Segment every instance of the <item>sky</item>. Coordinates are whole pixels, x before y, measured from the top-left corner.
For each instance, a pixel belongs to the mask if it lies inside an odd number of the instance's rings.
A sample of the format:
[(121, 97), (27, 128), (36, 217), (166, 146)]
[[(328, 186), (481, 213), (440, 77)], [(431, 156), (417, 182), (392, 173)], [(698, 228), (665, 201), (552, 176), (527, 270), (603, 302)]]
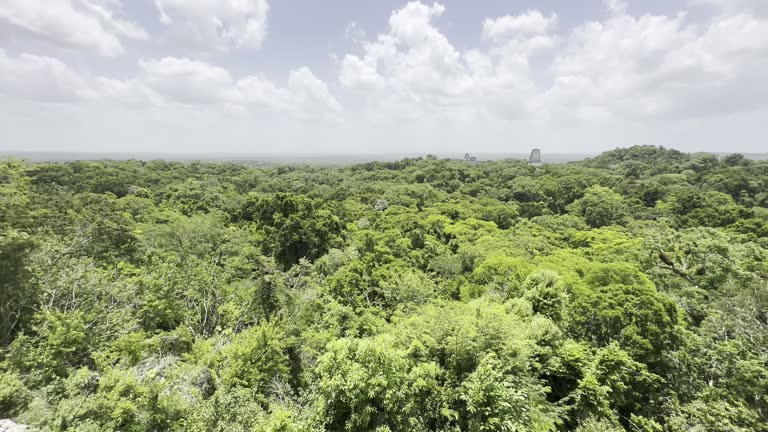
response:
[(1, 0), (0, 5), (0, 151), (314, 153), (412, 153), (483, 152), (524, 153), (535, 147), (550, 153), (591, 153), (639, 144), (661, 145), (687, 151), (768, 152), (768, 0), (445, 0), (440, 2), (373, 0)]

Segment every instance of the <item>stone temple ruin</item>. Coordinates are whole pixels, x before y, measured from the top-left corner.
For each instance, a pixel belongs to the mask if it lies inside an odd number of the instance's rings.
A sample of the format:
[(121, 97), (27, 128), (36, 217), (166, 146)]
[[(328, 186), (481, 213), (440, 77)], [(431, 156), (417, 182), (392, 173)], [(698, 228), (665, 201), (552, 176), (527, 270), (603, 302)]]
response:
[(539, 167), (543, 165), (543, 163), (541, 157), (541, 153), (539, 149), (533, 149), (529, 157), (528, 161), (528, 165), (530, 166)]

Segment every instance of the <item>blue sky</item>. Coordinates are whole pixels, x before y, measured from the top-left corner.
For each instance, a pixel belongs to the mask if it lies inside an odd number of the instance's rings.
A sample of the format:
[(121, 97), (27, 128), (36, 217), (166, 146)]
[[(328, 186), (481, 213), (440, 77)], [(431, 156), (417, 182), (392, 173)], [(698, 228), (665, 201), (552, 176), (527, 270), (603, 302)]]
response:
[(283, 152), (522, 152), (534, 146), (550, 152), (591, 152), (638, 144), (658, 144), (690, 151), (768, 152), (764, 125), (768, 118), (768, 7), (766, 0), (581, 0), (504, 1), (498, 0), (419, 2), (332, 0), (320, 2), (289, 0), (5, 0), (0, 6), (0, 150)]

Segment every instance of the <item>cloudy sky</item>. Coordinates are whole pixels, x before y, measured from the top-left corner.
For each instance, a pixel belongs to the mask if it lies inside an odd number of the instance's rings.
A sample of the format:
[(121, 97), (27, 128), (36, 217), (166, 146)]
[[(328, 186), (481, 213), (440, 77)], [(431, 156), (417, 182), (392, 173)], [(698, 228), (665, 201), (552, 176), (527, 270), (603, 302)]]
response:
[(768, 0), (445, 0), (438, 2), (323, 0), (1, 0), (0, 5), (0, 150), (186, 152), (299, 152), (322, 153), (371, 152), (524, 152), (535, 146), (547, 152), (591, 152), (638, 144), (657, 144), (689, 151), (768, 152)]

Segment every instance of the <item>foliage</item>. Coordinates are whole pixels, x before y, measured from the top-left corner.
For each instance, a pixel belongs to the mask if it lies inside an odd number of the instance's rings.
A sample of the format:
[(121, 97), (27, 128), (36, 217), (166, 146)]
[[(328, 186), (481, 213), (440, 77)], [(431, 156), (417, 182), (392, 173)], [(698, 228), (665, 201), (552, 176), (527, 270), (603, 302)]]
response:
[(583, 217), (587, 224), (594, 228), (599, 228), (608, 225), (620, 224), (628, 215), (628, 210), (623, 197), (619, 194), (606, 187), (596, 185), (588, 188), (583, 196), (568, 206), (569, 211)]
[(250, 166), (234, 163), (111, 161), (31, 164), (11, 159), (0, 160), (0, 418), (11, 417), (42, 431), (637, 431), (768, 431), (768, 164), (733, 155), (721, 158), (649, 146), (613, 150), (586, 161), (534, 168), (515, 160), (474, 163), (430, 157), (340, 166)]

